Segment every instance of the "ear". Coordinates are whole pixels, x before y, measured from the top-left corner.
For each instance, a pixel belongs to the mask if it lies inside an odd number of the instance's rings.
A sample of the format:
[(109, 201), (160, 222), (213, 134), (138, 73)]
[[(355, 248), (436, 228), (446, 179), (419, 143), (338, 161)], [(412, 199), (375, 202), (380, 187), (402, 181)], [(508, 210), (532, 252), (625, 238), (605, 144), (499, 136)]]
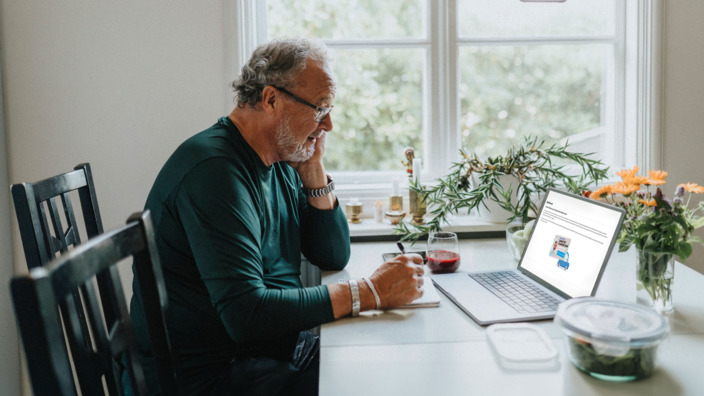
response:
[(263, 110), (270, 115), (274, 115), (277, 111), (282, 101), (281, 93), (277, 90), (271, 86), (265, 86), (262, 92), (262, 97), (261, 102)]

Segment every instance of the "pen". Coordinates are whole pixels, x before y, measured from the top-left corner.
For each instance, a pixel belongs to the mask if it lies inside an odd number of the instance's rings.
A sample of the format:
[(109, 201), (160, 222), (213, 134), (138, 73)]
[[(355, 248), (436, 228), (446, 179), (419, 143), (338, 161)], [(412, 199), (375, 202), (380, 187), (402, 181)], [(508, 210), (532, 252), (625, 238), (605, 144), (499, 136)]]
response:
[(396, 243), (398, 244), (397, 245), (401, 252), (401, 253), (405, 255), (406, 253), (405, 249), (402, 243), (400, 241)]

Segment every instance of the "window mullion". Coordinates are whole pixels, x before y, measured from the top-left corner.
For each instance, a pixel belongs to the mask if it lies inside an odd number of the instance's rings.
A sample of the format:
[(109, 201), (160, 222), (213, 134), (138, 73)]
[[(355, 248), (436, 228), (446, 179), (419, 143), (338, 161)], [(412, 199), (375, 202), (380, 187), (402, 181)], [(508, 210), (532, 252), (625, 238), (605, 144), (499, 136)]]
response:
[(430, 153), (428, 175), (433, 178), (443, 175), (457, 156), (457, 148), (460, 144), (457, 121), (459, 111), (456, 88), (458, 79), (456, 18), (456, 0), (430, 1), (431, 31), (431, 40), (432, 44), (430, 54), (431, 80), (430, 96), (432, 100), (429, 108), (431, 112), (431, 123), (428, 144)]

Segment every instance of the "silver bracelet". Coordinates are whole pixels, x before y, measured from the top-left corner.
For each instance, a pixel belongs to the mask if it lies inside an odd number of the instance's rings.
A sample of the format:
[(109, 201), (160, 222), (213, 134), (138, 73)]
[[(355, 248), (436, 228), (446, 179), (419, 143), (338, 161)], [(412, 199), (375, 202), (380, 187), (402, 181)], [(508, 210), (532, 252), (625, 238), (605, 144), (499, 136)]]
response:
[(370, 288), (374, 296), (376, 303), (376, 308), (377, 310), (381, 309), (381, 303), (380, 298), (373, 284), (370, 280), (366, 278), (362, 278), (367, 284)]
[(350, 316), (355, 317), (359, 316), (360, 310), (360, 300), (358, 284), (356, 280), (350, 279), (348, 282), (350, 287), (352, 302), (352, 312)]

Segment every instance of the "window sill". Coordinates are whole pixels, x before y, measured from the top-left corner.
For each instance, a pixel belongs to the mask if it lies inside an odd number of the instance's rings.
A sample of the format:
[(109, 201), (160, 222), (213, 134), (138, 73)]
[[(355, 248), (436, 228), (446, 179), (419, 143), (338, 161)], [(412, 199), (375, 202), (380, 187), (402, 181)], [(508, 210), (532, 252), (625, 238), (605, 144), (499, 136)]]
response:
[[(449, 231), (457, 233), (461, 239), (496, 238), (501, 238), (505, 237), (506, 224), (502, 223), (490, 223), (482, 220), (475, 216), (457, 216), (451, 220), (451, 225), (443, 226), (443, 231)], [(390, 220), (386, 219), (381, 223), (377, 223), (371, 218), (363, 218), (361, 223), (355, 224), (349, 224), (351, 240), (353, 242), (392, 241), (396, 241), (400, 239), (400, 235), (394, 235), (393, 231), (396, 226), (390, 224)]]

